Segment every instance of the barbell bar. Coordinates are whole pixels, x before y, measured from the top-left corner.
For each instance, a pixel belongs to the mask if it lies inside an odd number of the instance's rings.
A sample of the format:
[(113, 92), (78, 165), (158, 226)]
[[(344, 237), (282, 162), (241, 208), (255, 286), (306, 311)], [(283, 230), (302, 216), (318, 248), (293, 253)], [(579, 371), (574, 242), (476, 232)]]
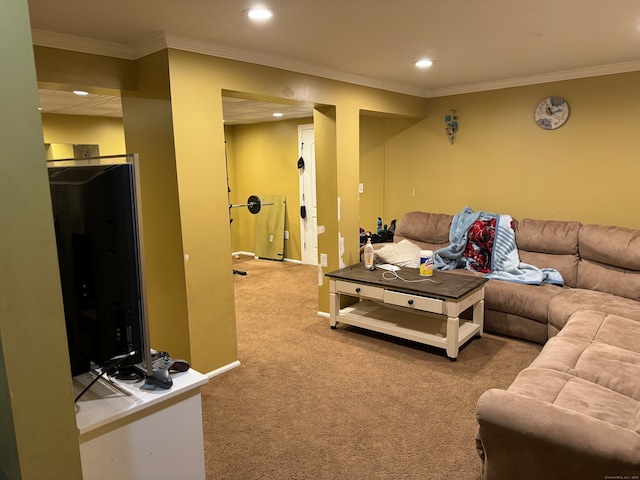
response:
[(256, 214), (260, 212), (262, 206), (274, 205), (274, 202), (262, 202), (258, 196), (254, 195), (250, 195), (247, 200), (247, 203), (241, 204), (230, 204), (228, 208), (236, 208), (247, 207), (251, 214)]

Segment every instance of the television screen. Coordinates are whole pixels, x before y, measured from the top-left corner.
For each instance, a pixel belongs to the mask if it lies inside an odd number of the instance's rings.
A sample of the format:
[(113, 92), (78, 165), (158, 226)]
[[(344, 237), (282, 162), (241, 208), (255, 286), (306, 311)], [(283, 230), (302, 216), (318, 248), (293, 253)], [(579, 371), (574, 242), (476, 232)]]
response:
[(135, 192), (134, 169), (132, 164), (92, 165), (49, 168), (49, 175), (62, 290), (72, 375), (77, 375), (89, 371), (92, 362), (103, 367), (114, 357), (136, 351), (121, 364), (133, 365), (144, 361), (144, 326), (138, 229)]

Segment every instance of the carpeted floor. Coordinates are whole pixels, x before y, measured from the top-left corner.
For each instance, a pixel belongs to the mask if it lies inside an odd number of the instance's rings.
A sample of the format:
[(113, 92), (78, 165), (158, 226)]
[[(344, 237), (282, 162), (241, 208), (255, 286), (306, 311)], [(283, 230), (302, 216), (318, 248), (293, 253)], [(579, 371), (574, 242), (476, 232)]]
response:
[(234, 275), (240, 367), (212, 379), (202, 393), (207, 478), (212, 480), (325, 479), (441, 479), (476, 480), (480, 478), (481, 464), (475, 449), (475, 403), (482, 392), (491, 387), (507, 387), (519, 371), (530, 363), (540, 351), (540, 346), (487, 334), (462, 348), (456, 363), (449, 361), (442, 351), (344, 326), (331, 330), (326, 319), (317, 316), (317, 267), (252, 259), (237, 262), (234, 266), (247, 272), (247, 276)]

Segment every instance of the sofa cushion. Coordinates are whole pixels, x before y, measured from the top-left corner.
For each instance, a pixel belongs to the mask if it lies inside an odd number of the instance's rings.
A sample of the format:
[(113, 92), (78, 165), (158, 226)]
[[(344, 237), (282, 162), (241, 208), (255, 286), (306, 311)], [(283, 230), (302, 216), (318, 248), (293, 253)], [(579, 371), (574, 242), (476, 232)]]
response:
[(635, 422), (638, 401), (599, 385), (570, 374), (553, 370), (530, 367), (521, 372), (507, 391), (546, 402), (555, 406), (600, 420), (626, 429)]
[(578, 222), (570, 221), (541, 220), (526, 218), (516, 222), (516, 240), (521, 261), (535, 266), (539, 268), (555, 268), (562, 274), (565, 285), (575, 287), (577, 282), (578, 252), (579, 231), (582, 225)]
[(485, 308), (490, 310), (506, 312), (523, 317), (529, 318), (542, 323), (547, 323), (548, 317), (548, 307), (552, 298), (563, 291), (562, 287), (547, 284), (537, 285), (529, 285), (511, 282), (496, 280), (489, 280), (485, 285)]
[(412, 212), (408, 212), (397, 222), (394, 234), (394, 242), (397, 243), (405, 239), (409, 240), (416, 244), (422, 249), (430, 249), (435, 251), (448, 245), (450, 229), (453, 216), (446, 214), (439, 214), (417, 211)]
[(579, 239), (579, 250), (581, 258), (630, 270), (640, 271), (640, 230), (636, 230), (622, 227), (599, 225), (586, 225), (580, 230)]
[(593, 310), (610, 313), (623, 316), (632, 319), (640, 321), (640, 303), (630, 299), (607, 293), (584, 289), (571, 289), (565, 288), (560, 291), (562, 292), (550, 299), (548, 314), (549, 330), (549, 337), (553, 336), (564, 327), (570, 317), (575, 313), (582, 310)]
[[(479, 397), (477, 408), (479, 451), (484, 462), (482, 479), (555, 480), (577, 479), (584, 480), (601, 480), (607, 478), (634, 478), (640, 470), (640, 435), (633, 431), (551, 403), (508, 391), (490, 389)], [(532, 384), (537, 379), (532, 377)]]
[(640, 301), (640, 231), (621, 227), (598, 225), (586, 225), (580, 230), (579, 241), (579, 248), (581, 261), (578, 267), (578, 278), (577, 287), (604, 292)]
[(548, 325), (531, 319), (530, 318), (512, 314), (507, 312), (496, 311), (485, 308), (484, 327), (485, 331), (520, 339), (543, 345), (547, 342), (549, 334)]
[(578, 255), (572, 254), (561, 255), (545, 253), (524, 251), (519, 249), (520, 261), (541, 268), (553, 268), (559, 271), (562, 276), (565, 285), (571, 287), (575, 287), (577, 283), (577, 278), (579, 259)]
[[(548, 339), (547, 311), (549, 303), (555, 295), (565, 290), (561, 287), (545, 284), (538, 286), (521, 284), (491, 279), (485, 283), (484, 327), (486, 331), (521, 339), (544, 345)], [(453, 274), (483, 277), (484, 274), (463, 269), (455, 269), (447, 272)]]
[(636, 301), (640, 301), (640, 272), (616, 267), (595, 262), (584, 258), (580, 263), (578, 269), (578, 281), (577, 286), (580, 288), (609, 293), (631, 299)]
[(570, 254), (574, 255), (578, 253), (578, 233), (582, 225), (579, 222), (573, 221), (540, 220), (536, 219), (527, 218), (517, 221), (516, 228), (516, 232), (518, 247), (526, 251), (547, 253), (559, 255)]
[(638, 410), (640, 406), (640, 383), (636, 382), (640, 375), (640, 344), (633, 339), (640, 338), (640, 321), (594, 311), (580, 311), (573, 315), (560, 334), (548, 341), (540, 354), (527, 369), (523, 370), (510, 387), (510, 391), (554, 404), (624, 428), (630, 428), (639, 433)]

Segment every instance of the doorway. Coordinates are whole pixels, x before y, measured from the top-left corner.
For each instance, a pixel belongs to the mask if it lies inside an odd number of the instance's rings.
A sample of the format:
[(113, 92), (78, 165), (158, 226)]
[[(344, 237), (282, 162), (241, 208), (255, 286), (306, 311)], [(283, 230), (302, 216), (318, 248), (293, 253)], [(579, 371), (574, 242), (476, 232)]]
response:
[(303, 264), (318, 266), (317, 215), (316, 188), (315, 148), (314, 133), (314, 124), (298, 125), (298, 131), (299, 157), (303, 160), (304, 166), (299, 169), (299, 180), (301, 215), (300, 226), (301, 250), (301, 260)]

